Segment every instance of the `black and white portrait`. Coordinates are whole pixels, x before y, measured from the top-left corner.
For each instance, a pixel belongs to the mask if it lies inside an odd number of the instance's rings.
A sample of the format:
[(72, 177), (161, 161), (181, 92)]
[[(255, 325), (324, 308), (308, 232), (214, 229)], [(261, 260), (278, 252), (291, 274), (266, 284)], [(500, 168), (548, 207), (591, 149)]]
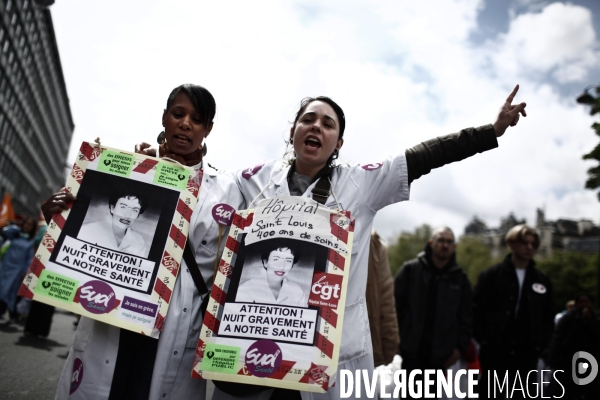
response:
[(154, 231), (160, 214), (151, 211), (147, 213), (148, 203), (145, 194), (130, 187), (118, 188), (114, 187), (108, 193), (97, 193), (92, 200), (84, 221), (78, 235), (78, 239), (109, 249), (147, 258)]
[[(77, 193), (77, 198), (57, 242), (59, 249), (68, 237), (106, 249), (142, 258), (153, 262), (152, 282), (156, 275), (172, 225), (179, 196), (179, 192), (168, 188), (92, 170), (87, 170)], [(50, 260), (63, 266), (91, 276), (100, 277), (90, 269), (77, 268), (64, 260), (56, 260), (58, 252), (51, 254)], [(148, 289), (144, 288), (143, 291), (151, 290), (152, 284)], [(90, 258), (85, 258), (86, 263), (90, 262)], [(116, 285), (120, 283), (110, 282)]]
[(315, 265), (315, 252), (310, 250), (311, 244), (291, 239), (270, 239), (248, 246), (239, 285), (235, 299), (236, 302), (247, 302), (286, 305), (300, 307), (307, 307), (310, 288)]

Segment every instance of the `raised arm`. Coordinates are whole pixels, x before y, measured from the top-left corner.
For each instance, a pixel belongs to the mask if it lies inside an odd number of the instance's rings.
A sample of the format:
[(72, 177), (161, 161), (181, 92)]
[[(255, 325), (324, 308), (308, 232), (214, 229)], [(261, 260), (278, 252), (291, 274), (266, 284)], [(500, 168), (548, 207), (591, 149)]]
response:
[(515, 105), (511, 104), (519, 88), (517, 84), (500, 109), (495, 122), (490, 125), (485, 125), (478, 128), (470, 128), (464, 129), (457, 133), (438, 137), (424, 142), (407, 150), (405, 154), (408, 168), (408, 178), (410, 183), (435, 168), (470, 157), (474, 155), (494, 148), (498, 146), (496, 138), (502, 136), (509, 126), (515, 126), (518, 122), (520, 115), (526, 116), (526, 102)]

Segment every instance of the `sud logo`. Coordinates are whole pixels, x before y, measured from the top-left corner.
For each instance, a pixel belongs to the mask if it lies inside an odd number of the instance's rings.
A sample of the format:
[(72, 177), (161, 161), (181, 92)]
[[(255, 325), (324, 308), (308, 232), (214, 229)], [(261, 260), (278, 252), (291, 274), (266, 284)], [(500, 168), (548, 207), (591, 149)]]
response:
[(367, 164), (361, 166), (364, 170), (371, 171), (376, 170), (382, 167), (383, 165), (383, 163), (379, 162), (375, 163)]
[(263, 166), (263, 164), (259, 164), (261, 165), (256, 165), (256, 166), (245, 169), (242, 173), (242, 177), (246, 179), (247, 180), (258, 172)]
[(84, 372), (82, 360), (78, 358), (74, 358), (72, 376), (71, 378), (70, 395), (76, 391), (80, 385), (83, 379), (83, 374)]
[(232, 222), (235, 211), (234, 208), (224, 203), (221, 203), (214, 206), (212, 210), (212, 214), (215, 221), (219, 224), (225, 226), (230, 226)]
[(342, 280), (342, 276), (328, 273), (316, 273), (313, 278), (309, 300), (310, 305), (331, 307), (336, 308), (341, 294)]
[(114, 307), (116, 300), (116, 296), (111, 286), (104, 282), (96, 280), (85, 283), (79, 289), (79, 297), (81, 306), (92, 314), (101, 314), (110, 312)]
[(245, 363), (247, 368), (251, 374), (257, 377), (267, 377), (273, 374), (278, 370), (283, 358), (281, 348), (273, 341), (264, 339), (254, 342), (248, 349), (245, 356)]

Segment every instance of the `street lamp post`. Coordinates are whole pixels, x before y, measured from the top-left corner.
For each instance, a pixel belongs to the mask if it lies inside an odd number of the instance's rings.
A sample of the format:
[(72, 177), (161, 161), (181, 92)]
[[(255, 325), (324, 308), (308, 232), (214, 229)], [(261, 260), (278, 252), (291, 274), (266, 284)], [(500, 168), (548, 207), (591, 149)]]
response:
[(600, 91), (600, 86), (594, 85), (588, 85), (584, 90), (584, 92), (577, 97), (576, 100), (579, 104), (587, 105), (591, 105), (595, 103), (598, 98), (591, 95), (589, 91), (591, 90), (589, 89), (595, 88), (597, 93)]
[[(577, 103), (585, 105), (592, 106), (591, 115), (593, 115), (599, 112), (600, 102), (600, 85), (589, 85), (584, 89), (583, 93), (579, 95), (576, 99)], [(599, 238), (598, 268), (597, 275), (596, 296), (597, 306), (600, 310), (600, 236)], [(597, 96), (592, 95), (589, 91), (594, 88)], [(589, 186), (586, 187), (590, 188)], [(599, 199), (600, 201), (600, 194)]]

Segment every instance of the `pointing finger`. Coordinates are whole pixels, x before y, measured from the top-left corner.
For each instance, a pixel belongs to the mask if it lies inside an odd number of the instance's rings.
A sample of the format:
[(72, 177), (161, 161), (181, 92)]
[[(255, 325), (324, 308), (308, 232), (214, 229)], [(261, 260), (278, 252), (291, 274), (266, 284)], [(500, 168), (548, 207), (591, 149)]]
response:
[(506, 103), (508, 104), (512, 104), (512, 100), (513, 101), (515, 96), (519, 89), (519, 86), (518, 83), (512, 91), (507, 98)]

